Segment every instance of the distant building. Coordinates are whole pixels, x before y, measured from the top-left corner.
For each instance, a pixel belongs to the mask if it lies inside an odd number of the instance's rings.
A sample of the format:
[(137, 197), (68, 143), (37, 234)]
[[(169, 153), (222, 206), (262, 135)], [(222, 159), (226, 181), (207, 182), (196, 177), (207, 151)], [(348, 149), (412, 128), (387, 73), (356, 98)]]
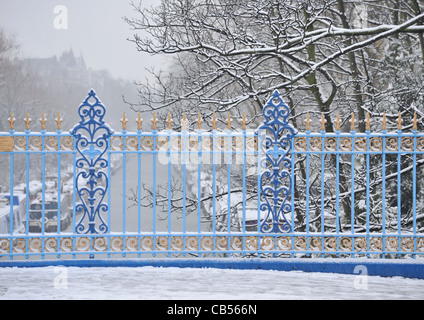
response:
[(75, 83), (88, 88), (94, 87), (98, 88), (102, 88), (105, 82), (105, 80), (111, 77), (107, 71), (103, 70), (99, 71), (95, 71), (90, 68), (87, 68), (85, 61), (81, 53), (79, 57), (75, 56), (72, 48), (63, 53), (59, 58), (55, 56), (48, 58), (31, 58), (23, 60), (24, 70), (28, 72), (32, 71), (42, 77), (55, 80), (60, 82)]

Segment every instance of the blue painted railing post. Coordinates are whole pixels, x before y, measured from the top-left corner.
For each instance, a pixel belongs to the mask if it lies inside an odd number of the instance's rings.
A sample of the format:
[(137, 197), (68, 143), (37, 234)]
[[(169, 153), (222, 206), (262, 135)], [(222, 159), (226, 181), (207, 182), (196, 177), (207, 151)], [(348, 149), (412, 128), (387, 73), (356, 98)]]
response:
[(262, 195), (260, 206), (260, 210), (265, 212), (264, 218), (260, 223), (260, 231), (266, 233), (284, 233), (293, 231), (290, 222), (288, 218), (292, 211), (292, 204), (291, 193), (292, 187), (291, 169), (293, 164), (290, 153), (292, 148), (292, 141), (297, 132), (295, 128), (289, 123), (289, 119), (290, 111), (277, 89), (262, 110), (266, 121), (259, 127), (260, 143), (258, 147), (261, 154), (260, 161), (260, 191)]
[(75, 212), (83, 215), (77, 224), (75, 229), (78, 234), (95, 234), (108, 232), (108, 228), (101, 214), (107, 212), (109, 205), (104, 202), (109, 183), (108, 176), (105, 172), (109, 165), (106, 155), (109, 145), (109, 137), (113, 134), (113, 130), (107, 125), (103, 119), (106, 112), (106, 108), (97, 97), (95, 92), (91, 89), (88, 96), (80, 106), (78, 111), (81, 121), (69, 132), (74, 136), (77, 155), (75, 165), (78, 172), (74, 172), (74, 176), (77, 196), (80, 201), (75, 207)]

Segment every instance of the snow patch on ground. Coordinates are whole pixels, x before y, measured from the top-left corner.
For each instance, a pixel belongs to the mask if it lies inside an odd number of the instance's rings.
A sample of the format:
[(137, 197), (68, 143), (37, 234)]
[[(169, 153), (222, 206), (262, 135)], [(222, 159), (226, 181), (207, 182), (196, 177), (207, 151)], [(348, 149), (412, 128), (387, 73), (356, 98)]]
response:
[(287, 272), (263, 270), (237, 270), (189, 268), (166, 268), (146, 267), (130, 268), (126, 267), (112, 268), (42, 267), (44, 268), (0, 268), (0, 300), (17, 299), (67, 300), (78, 299), (104, 299), (111, 300), (128, 299), (159, 300), (217, 300), (312, 299), (424, 299), (424, 280), (410, 279), (398, 277), (389, 278), (374, 276), (366, 276), (320, 273), (308, 273), (297, 271)]

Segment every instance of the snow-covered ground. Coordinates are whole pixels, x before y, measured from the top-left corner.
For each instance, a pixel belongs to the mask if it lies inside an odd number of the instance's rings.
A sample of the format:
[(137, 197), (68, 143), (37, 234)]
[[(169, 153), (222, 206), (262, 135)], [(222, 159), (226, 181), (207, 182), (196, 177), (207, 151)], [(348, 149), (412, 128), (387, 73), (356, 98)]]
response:
[(411, 279), (396, 277), (390, 278), (374, 276), (349, 275), (322, 273), (306, 273), (298, 271), (284, 272), (280, 271), (177, 268), (172, 267), (168, 268), (143, 267), (133, 268), (126, 267), (113, 268), (42, 267), (44, 268), (0, 268), (0, 299), (26, 299), (110, 299), (201, 300), (226, 300), (301, 299), (424, 299), (424, 280)]

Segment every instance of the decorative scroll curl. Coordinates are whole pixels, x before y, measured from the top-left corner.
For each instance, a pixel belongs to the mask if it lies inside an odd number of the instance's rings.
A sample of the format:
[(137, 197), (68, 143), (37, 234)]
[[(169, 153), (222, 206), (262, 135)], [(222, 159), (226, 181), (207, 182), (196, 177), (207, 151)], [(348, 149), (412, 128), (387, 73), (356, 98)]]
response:
[(101, 214), (108, 211), (108, 204), (103, 201), (107, 192), (108, 184), (108, 177), (105, 170), (109, 165), (105, 154), (108, 149), (108, 139), (113, 134), (113, 130), (103, 121), (106, 111), (104, 106), (96, 96), (95, 90), (90, 90), (88, 96), (80, 106), (78, 112), (81, 120), (70, 132), (75, 138), (76, 143), (77, 157), (75, 165), (77, 169), (76, 178), (76, 191), (80, 201), (76, 206), (76, 212), (83, 214), (76, 226), (76, 232), (80, 234), (90, 234), (105, 233), (109, 230)]
[(293, 139), (297, 132), (289, 123), (289, 116), (290, 112), (289, 107), (285, 104), (278, 91), (276, 90), (271, 98), (265, 106), (263, 110), (265, 121), (259, 128), (260, 140), (260, 151), (263, 155), (261, 159), (261, 166), (262, 170), (260, 178), (261, 192), (262, 196), (260, 209), (266, 213), (265, 218), (261, 224), (261, 232), (268, 233), (284, 233), (292, 231), (288, 216), (292, 208), (290, 197), (292, 186), (291, 176), (290, 176), (292, 164), (290, 154)]

